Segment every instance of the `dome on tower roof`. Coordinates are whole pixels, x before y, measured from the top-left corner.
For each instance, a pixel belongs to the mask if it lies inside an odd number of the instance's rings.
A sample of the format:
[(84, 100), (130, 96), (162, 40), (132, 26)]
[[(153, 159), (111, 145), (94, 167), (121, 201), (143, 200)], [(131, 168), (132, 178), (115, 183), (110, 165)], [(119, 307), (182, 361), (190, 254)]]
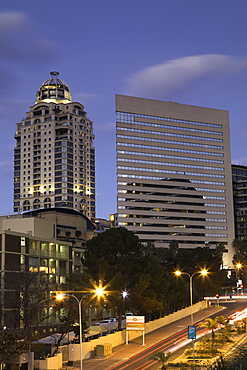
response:
[(59, 73), (54, 71), (50, 73), (51, 77), (44, 82), (42, 84), (37, 92), (36, 97), (37, 95), (36, 103), (43, 101), (44, 102), (67, 103), (72, 102), (72, 96), (68, 85), (58, 77)]

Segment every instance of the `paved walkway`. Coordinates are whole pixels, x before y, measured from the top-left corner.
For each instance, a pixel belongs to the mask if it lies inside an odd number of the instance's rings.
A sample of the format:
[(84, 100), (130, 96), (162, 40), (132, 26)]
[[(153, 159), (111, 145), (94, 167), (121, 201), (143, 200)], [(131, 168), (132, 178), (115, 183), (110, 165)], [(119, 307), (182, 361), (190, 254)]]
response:
[[(91, 358), (83, 361), (83, 370), (104, 370), (111, 369), (115, 365), (124, 360), (140, 352), (154, 344), (175, 333), (190, 325), (190, 316), (188, 316), (175, 322), (162, 327), (152, 332), (145, 335), (145, 345), (142, 345), (142, 336), (133, 340), (127, 345), (123, 344), (114, 348), (113, 347), (113, 352), (110, 356), (101, 359)], [(200, 321), (213, 314), (223, 309), (213, 306), (206, 309), (200, 311), (194, 314), (194, 321), (196, 322)], [(75, 361), (72, 367), (64, 366), (71, 370), (76, 369), (80, 369), (80, 361)]]

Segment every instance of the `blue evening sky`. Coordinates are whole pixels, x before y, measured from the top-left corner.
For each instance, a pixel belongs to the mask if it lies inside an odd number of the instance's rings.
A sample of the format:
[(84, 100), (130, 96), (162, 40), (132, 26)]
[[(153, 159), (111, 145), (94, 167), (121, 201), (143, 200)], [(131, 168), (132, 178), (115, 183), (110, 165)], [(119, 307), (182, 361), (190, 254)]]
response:
[(84, 105), (90, 119), (94, 121), (95, 145), (96, 149), (97, 217), (108, 218), (110, 213), (116, 212), (115, 118), (115, 93), (137, 96), (228, 110), (230, 114), (232, 162), (247, 165), (247, 41), (247, 0), (49, 0), (1, 0), (0, 9), (0, 126), (0, 214), (12, 214), (13, 182), (13, 156), (15, 125), (25, 117), (25, 113), (35, 101), (35, 94), (39, 87), (49, 76), (50, 71), (60, 71), (60, 76), (70, 87), (74, 101), (79, 101)]

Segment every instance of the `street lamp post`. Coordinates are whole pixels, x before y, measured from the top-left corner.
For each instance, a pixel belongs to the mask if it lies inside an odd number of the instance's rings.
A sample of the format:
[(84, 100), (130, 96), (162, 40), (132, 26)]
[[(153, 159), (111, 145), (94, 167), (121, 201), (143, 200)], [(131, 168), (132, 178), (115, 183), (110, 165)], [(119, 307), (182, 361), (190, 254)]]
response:
[[(56, 299), (58, 300), (62, 300), (67, 297), (71, 297), (75, 299), (76, 300), (78, 305), (79, 323), (79, 331), (80, 351), (80, 370), (83, 370), (83, 359), (82, 342), (83, 338), (82, 331), (82, 303), (85, 298), (89, 296), (89, 294), (85, 295), (80, 299), (78, 299), (75, 295), (70, 293), (85, 293), (85, 291), (51, 291), (51, 293), (55, 293), (56, 295)], [(95, 296), (99, 298), (104, 295), (105, 291), (103, 287), (99, 287), (92, 291), (93, 292)]]
[[(202, 269), (204, 270), (194, 272), (193, 274), (189, 274), (189, 273), (183, 271), (177, 270), (174, 272), (176, 276), (187, 275), (189, 278), (189, 284), (190, 298), (191, 316), (191, 325), (192, 327), (194, 323), (193, 310), (193, 277), (197, 274), (201, 274), (199, 275), (205, 276), (209, 273), (208, 272), (206, 269)], [(193, 360), (194, 358), (194, 339), (192, 339), (193, 355)]]
[(79, 316), (78, 315), (79, 321), (79, 332), (80, 350), (80, 370), (83, 370), (83, 365), (82, 358), (83, 360), (82, 345), (82, 338), (83, 340), (82, 333), (82, 303), (84, 299), (87, 296), (84, 296), (80, 299), (79, 299), (73, 294), (68, 294), (68, 292), (59, 292), (59, 293), (56, 297), (57, 300), (62, 300), (66, 297), (70, 297), (74, 298), (77, 302), (78, 306), (78, 310)]
[(193, 277), (197, 274), (201, 274), (199, 275), (206, 276), (208, 273), (209, 272), (205, 269), (204, 269), (200, 271), (196, 271), (195, 273), (191, 274), (188, 273), (183, 271), (177, 270), (176, 269), (175, 274), (176, 276), (187, 275), (189, 278), (190, 294), (190, 298), (191, 314), (191, 325), (193, 326), (194, 321), (193, 316)]
[(125, 301), (128, 295), (128, 292), (126, 290), (122, 291), (121, 295), (122, 293), (123, 303), (123, 314), (125, 314)]
[(241, 278), (241, 274), (244, 277), (242, 270), (244, 267), (242, 263), (238, 263), (235, 265), (235, 269), (238, 271), (238, 275), (236, 280), (238, 281), (236, 282), (237, 288), (237, 294), (239, 289), (243, 295), (243, 286), (244, 288), (243, 284), (244, 282)]

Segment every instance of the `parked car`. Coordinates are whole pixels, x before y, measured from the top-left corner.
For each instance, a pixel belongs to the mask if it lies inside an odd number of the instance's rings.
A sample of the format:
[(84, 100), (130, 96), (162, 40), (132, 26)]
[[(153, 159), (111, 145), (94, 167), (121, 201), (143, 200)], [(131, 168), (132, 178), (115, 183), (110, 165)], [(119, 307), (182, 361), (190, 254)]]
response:
[(110, 319), (104, 319), (106, 320), (101, 320), (100, 323), (100, 325), (108, 324), (111, 323)]
[(109, 318), (110, 322), (117, 322), (119, 320), (116, 318), (110, 318), (110, 320)]

